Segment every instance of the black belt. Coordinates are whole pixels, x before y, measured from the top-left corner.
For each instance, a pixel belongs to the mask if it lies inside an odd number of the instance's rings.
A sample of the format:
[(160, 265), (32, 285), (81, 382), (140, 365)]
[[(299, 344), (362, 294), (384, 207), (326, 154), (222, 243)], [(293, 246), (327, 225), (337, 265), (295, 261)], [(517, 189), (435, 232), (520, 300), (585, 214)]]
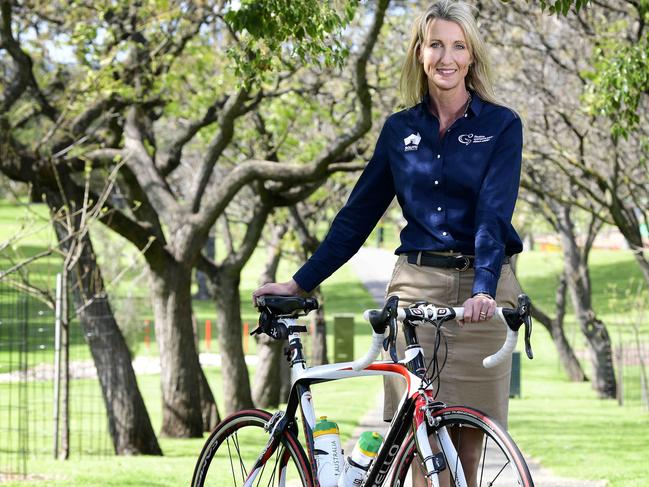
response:
[[(447, 268), (456, 269), (460, 271), (465, 271), (474, 267), (475, 258), (472, 256), (466, 256), (462, 255), (452, 256), (437, 255), (423, 252), (411, 252), (407, 254), (407, 263), (414, 264), (420, 266)], [(502, 263), (505, 264), (509, 263), (509, 257), (505, 257)]]

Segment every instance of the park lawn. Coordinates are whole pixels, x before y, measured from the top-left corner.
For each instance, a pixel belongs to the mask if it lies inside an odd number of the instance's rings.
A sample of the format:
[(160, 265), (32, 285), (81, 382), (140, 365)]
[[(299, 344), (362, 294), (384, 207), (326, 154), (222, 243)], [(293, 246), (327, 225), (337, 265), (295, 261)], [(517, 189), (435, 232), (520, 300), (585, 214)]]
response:
[[(195, 462), (207, 437), (204, 439), (179, 439), (159, 438), (160, 445), (164, 453), (163, 457), (140, 456), (134, 457), (115, 456), (105, 457), (84, 456), (73, 453), (68, 461), (55, 461), (44, 455), (29, 460), (28, 470), (32, 479), (1, 484), (14, 487), (46, 484), (53, 487), (120, 486), (170, 486), (189, 485)], [(318, 385), (313, 388), (317, 416), (326, 415), (339, 424), (343, 444), (348, 439), (361, 418), (370, 409), (374, 407), (381, 383), (379, 378), (360, 378), (351, 383), (338, 382)], [(138, 382), (155, 430), (159, 430), (161, 422), (161, 406), (158, 374), (138, 376)], [(212, 367), (206, 367), (206, 374), (213, 390), (219, 392), (221, 382), (220, 371)]]
[(570, 383), (559, 368), (553, 346), (547, 334), (537, 328), (534, 339), (535, 357), (533, 361), (522, 358), (522, 398), (510, 400), (509, 430), (511, 434), (523, 452), (559, 476), (595, 480), (607, 479), (611, 487), (647, 486), (649, 475), (649, 413), (638, 405), (620, 407), (615, 400), (599, 400), (589, 383)]
[[(165, 486), (187, 485), (190, 481), (196, 459), (202, 447), (204, 439), (183, 440), (159, 438), (165, 457), (114, 457), (102, 458), (75, 454), (66, 462), (55, 461), (42, 454), (29, 460), (28, 471), (33, 480), (1, 484), (6, 485), (25, 485), (80, 486), (142, 485)], [(342, 383), (321, 384), (314, 386), (314, 404), (318, 415), (326, 415), (339, 424), (343, 443), (347, 440), (363, 415), (374, 406), (382, 384), (379, 378), (364, 378)], [(370, 340), (370, 329), (368, 325), (363, 326), (362, 313), (364, 309), (375, 306), (367, 291), (359, 285), (349, 268), (345, 267), (324, 286), (329, 315), (353, 312), (357, 324), (355, 341), (356, 355), (360, 355), (366, 350)], [(241, 297), (243, 320), (249, 322), (250, 330), (254, 328), (257, 315), (250, 302), (250, 297), (262, 268), (264, 259), (263, 252), (257, 251), (246, 268), (242, 277)], [(161, 405), (158, 375), (138, 375), (138, 382), (156, 432), (161, 427)], [(194, 301), (195, 314), (200, 325), (207, 319), (215, 320), (215, 305), (210, 301)], [(224, 411), (221, 394), (220, 371), (212, 367), (206, 367), (206, 374), (215, 394), (220, 412)], [(136, 348), (138, 354), (152, 356), (157, 354), (153, 336), (148, 350), (141, 343)], [(145, 305), (137, 309), (141, 320), (152, 319), (149, 308)], [(37, 269), (43, 280), (55, 273), (51, 269)], [(203, 336), (204, 327), (198, 326), (202, 352), (206, 351)], [(45, 380), (42, 385), (46, 396), (51, 390), (51, 383)], [(249, 353), (255, 354), (255, 341), (248, 338)], [(291, 264), (283, 264), (281, 272), (291, 275)], [(329, 357), (333, 358), (333, 338), (329, 337)], [(215, 334), (210, 352), (218, 351)], [(107, 438), (104, 433), (96, 441), (105, 443)], [(51, 442), (51, 436), (46, 436), (46, 450)], [(30, 251), (37, 252), (39, 246), (33, 245)], [(251, 380), (254, 376), (254, 368), (250, 367)], [(49, 358), (41, 355), (41, 359), (49, 362)], [(100, 402), (100, 396), (96, 395), (95, 400)], [(49, 430), (51, 424), (43, 425)], [(48, 409), (42, 414), (50, 414)], [(96, 424), (92, 430), (97, 431)]]
[[(649, 415), (636, 403), (621, 408), (613, 401), (600, 401), (588, 384), (569, 384), (561, 371), (556, 353), (546, 331), (537, 323), (534, 335), (535, 360), (523, 360), (522, 398), (511, 401), (510, 427), (512, 434), (525, 452), (561, 476), (590, 479), (608, 479), (611, 486), (647, 486), (649, 449)], [(185, 485), (203, 440), (161, 440), (161, 445), (167, 456), (163, 459), (146, 457), (97, 459), (88, 457), (62, 462), (34, 460), (29, 469), (42, 472), (55, 482), (47, 485), (142, 485), (142, 479), (147, 479), (147, 485)], [(591, 254), (591, 274), (593, 281), (593, 302), (598, 314), (608, 326), (614, 343), (633, 341), (629, 317), (619, 317), (615, 311), (627, 309), (636, 291), (648, 295), (638, 269), (629, 252), (596, 251)], [(369, 329), (361, 318), (362, 310), (374, 305), (349, 268), (345, 266), (324, 284), (327, 315), (353, 312), (356, 321), (355, 356), (361, 355), (369, 342)], [(554, 292), (561, 267), (561, 255), (557, 253), (527, 252), (520, 257), (518, 269), (523, 287), (536, 305), (553, 315)], [(317, 413), (328, 415), (341, 424), (343, 438), (372, 403), (381, 384), (372, 384), (367, 391), (354, 385), (346, 392), (334, 391), (331, 401), (328, 394), (316, 395)], [(242, 318), (253, 329), (257, 314), (250, 303), (250, 294), (256, 286), (264, 261), (264, 253), (258, 250), (244, 270), (241, 287)], [(159, 425), (160, 417), (159, 385), (157, 376), (140, 376), (139, 381), (154, 424)], [(24, 256), (36, 252), (49, 242), (45, 228), (35, 232), (19, 250)], [(569, 303), (565, 329), (575, 348), (583, 349), (584, 345)], [(215, 318), (215, 307), (211, 301), (194, 301), (198, 321)], [(278, 280), (289, 278), (297, 264), (283, 262), (278, 273)], [(5, 206), (0, 208), (1, 233), (7, 236), (5, 223), (15, 224), (15, 215), (7, 219)], [(649, 324), (645, 316), (639, 327), (643, 341), (649, 334)], [(31, 272), (51, 275), (55, 265), (48, 264)], [(255, 353), (255, 341), (249, 339), (249, 353)], [(142, 320), (152, 318), (145, 307), (141, 316)], [(199, 325), (199, 336), (204, 351), (203, 328)], [(153, 339), (149, 354), (156, 354)], [(219, 398), (220, 385), (215, 384), (214, 390)], [(332, 359), (331, 337), (328, 338), (329, 352)], [(615, 307), (613, 295), (620, 296)], [(208, 368), (208, 375), (219, 375)], [(140, 287), (145, 288), (146, 281), (140, 281)], [(138, 353), (147, 353), (140, 345)]]
[[(510, 401), (510, 432), (523, 451), (556, 474), (565, 477), (597, 480), (606, 479), (611, 487), (649, 486), (649, 413), (636, 401), (620, 408), (615, 400), (600, 400), (588, 383), (572, 383), (567, 380), (560, 366), (557, 354), (548, 332), (539, 324), (535, 325), (533, 336), (534, 359), (530, 361), (522, 357), (522, 398)], [(608, 325), (614, 343), (622, 337), (629, 341), (632, 335), (627, 322), (619, 317), (609, 305), (611, 285), (623, 290), (629, 279), (639, 283), (640, 273), (628, 252), (595, 251), (592, 256), (593, 300), (598, 311)], [(560, 270), (560, 254), (529, 252), (521, 256), (518, 269), (522, 286), (534, 302), (552, 312), (555, 278)], [(572, 331), (576, 328), (574, 315), (570, 309), (566, 319), (567, 334), (574, 337), (574, 348), (584, 348), (582, 336)], [(649, 323), (645, 321), (640, 325), (645, 344), (649, 335)], [(582, 364), (590, 376), (588, 361), (583, 359)], [(618, 330), (614, 333), (611, 323), (618, 321)]]

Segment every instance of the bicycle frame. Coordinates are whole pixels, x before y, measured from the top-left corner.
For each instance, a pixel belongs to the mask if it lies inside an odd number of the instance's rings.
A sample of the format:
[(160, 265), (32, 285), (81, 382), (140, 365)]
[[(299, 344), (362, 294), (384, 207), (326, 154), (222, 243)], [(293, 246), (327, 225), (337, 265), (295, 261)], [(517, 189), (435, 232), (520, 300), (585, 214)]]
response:
[[(307, 368), (302, 349), (299, 333), (292, 334), (289, 338), (291, 377), (292, 386), (285, 412), (276, 413), (269, 423), (271, 437), (250, 472), (244, 486), (252, 486), (257, 475), (267, 459), (273, 454), (278, 445), (281, 432), (292, 426), (299, 405), (302, 413), (304, 433), (313, 479), (318, 482), (313, 432), (316, 424), (316, 417), (310, 389), (312, 384), (365, 376), (397, 376), (405, 380), (407, 386), (378, 453), (366, 476), (363, 487), (381, 487), (387, 478), (391, 466), (410, 430), (416, 435), (418, 448), (429, 472), (433, 469), (433, 454), (428, 439), (426, 408), (432, 400), (432, 390), (430, 386), (425, 389), (420, 389), (421, 379), (411, 371), (423, 371), (423, 353), (418, 345), (414, 329), (406, 333), (407, 342), (413, 345), (407, 351), (404, 363), (394, 363), (390, 361), (377, 361), (360, 370), (354, 370), (353, 362), (347, 362), (318, 366)], [(450, 462), (457, 463), (457, 452), (445, 428), (440, 428), (437, 432), (440, 441), (443, 445)], [(466, 482), (460, 466), (457, 483), (461, 487), (466, 487)], [(433, 486), (438, 486), (437, 474), (432, 474)], [(286, 325), (292, 325), (296, 321), (286, 319)], [(444, 407), (437, 403), (440, 410)]]

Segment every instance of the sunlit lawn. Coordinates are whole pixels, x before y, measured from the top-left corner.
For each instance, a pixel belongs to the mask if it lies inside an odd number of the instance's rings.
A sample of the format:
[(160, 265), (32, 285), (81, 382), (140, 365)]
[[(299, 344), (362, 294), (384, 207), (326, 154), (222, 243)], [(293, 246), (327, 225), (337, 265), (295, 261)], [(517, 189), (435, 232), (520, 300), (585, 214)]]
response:
[[(600, 401), (588, 383), (580, 384), (570, 383), (565, 379), (549, 335), (540, 325), (536, 323), (533, 340), (535, 355), (534, 361), (522, 360), (522, 398), (511, 401), (510, 426), (512, 434), (525, 452), (561, 476), (589, 479), (608, 479), (611, 486), (647, 486), (649, 482), (649, 417), (638, 399), (621, 408), (612, 400)], [(43, 477), (47, 480), (9, 485), (100, 486), (168, 486), (187, 485), (203, 440), (176, 440), (159, 438), (166, 457), (119, 457), (99, 458), (73, 456), (68, 462), (54, 461), (42, 456), (30, 459), (29, 472)], [(619, 315), (619, 310), (627, 310), (635, 291), (646, 294), (637, 266), (628, 252), (594, 251), (592, 255), (593, 301), (598, 315), (607, 324), (614, 343), (633, 343), (634, 335), (629, 324), (632, 317)], [(353, 382), (322, 385), (315, 388), (315, 403), (318, 414), (328, 415), (340, 424), (344, 441), (361, 417), (374, 403), (381, 381), (364, 379)], [(369, 327), (362, 321), (361, 312), (374, 304), (348, 268), (344, 266), (324, 287), (328, 318), (338, 313), (352, 313), (355, 317), (355, 354), (360, 356), (369, 342)], [(561, 268), (560, 253), (528, 252), (519, 259), (518, 269), (523, 287), (537, 305), (552, 316), (557, 278)], [(256, 252), (242, 274), (241, 303), (243, 321), (254, 327), (257, 315), (250, 303), (250, 294), (257, 285), (264, 259), (263, 252)], [(16, 243), (11, 258), (0, 256), (0, 267), (5, 268), (21, 256), (33, 255), (52, 241), (46, 227), (40, 226), (31, 235)], [(160, 424), (160, 402), (159, 379), (158, 375), (141, 375), (138, 380), (156, 431)], [(194, 301), (194, 309), (199, 325), (199, 345), (202, 351), (208, 351), (204, 338), (205, 320), (215, 321), (216, 310), (212, 301)], [(146, 279), (141, 279), (142, 265), (127, 272), (123, 280), (113, 284), (111, 297), (135, 292), (129, 286), (129, 279), (138, 278), (137, 293), (146, 298)], [(18, 210), (0, 206), (1, 241), (12, 231), (24, 229), (18, 221)], [(56, 258), (32, 267), (31, 275), (41, 282), (51, 279), (57, 267)], [(574, 347), (583, 350), (585, 346), (569, 305), (566, 320), (567, 333)], [(222, 411), (219, 371), (209, 366), (206, 371)], [(133, 342), (138, 354), (156, 356), (155, 340), (152, 335), (149, 349), (145, 348), (143, 334)], [(280, 280), (290, 277), (297, 264), (283, 261), (278, 276)], [(144, 321), (152, 318), (145, 298), (138, 309), (143, 332)], [(649, 341), (649, 321), (646, 315), (640, 326), (642, 341)], [(247, 348), (251, 355), (256, 349), (254, 340), (247, 338)], [(210, 351), (218, 352), (217, 336), (215, 332)], [(637, 379), (624, 387), (639, 387)], [(617, 305), (613, 307), (613, 294), (620, 297)], [(329, 336), (329, 351), (332, 358), (332, 340)], [(584, 368), (590, 373), (587, 359), (583, 361)], [(80, 354), (85, 345), (78, 343)]]

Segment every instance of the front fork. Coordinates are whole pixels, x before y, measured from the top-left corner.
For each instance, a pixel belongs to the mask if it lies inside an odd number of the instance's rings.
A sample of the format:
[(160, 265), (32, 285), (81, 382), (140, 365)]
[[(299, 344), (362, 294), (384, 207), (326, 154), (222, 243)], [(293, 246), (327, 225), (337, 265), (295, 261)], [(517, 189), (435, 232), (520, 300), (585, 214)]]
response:
[[(280, 443), (281, 433), (286, 427), (286, 418), (283, 411), (277, 411), (269, 420), (264, 428), (269, 434), (269, 439), (249, 473), (244, 483), (244, 487), (252, 487), (257, 477), (263, 469), (265, 464), (278, 448)], [(278, 485), (283, 487), (285, 485), (286, 469), (290, 455), (287, 448), (282, 453), (278, 466), (279, 481)]]
[[(426, 476), (430, 481), (433, 487), (440, 487), (439, 478), (439, 473), (451, 465), (453, 466), (453, 475), (455, 482), (455, 487), (467, 487), (467, 483), (457, 451), (445, 426), (439, 427), (440, 418), (432, 413), (439, 407), (439, 403), (433, 402), (431, 391), (420, 391), (415, 403), (415, 412), (413, 416), (413, 427), (415, 443), (426, 472)], [(430, 441), (435, 441), (440, 451), (434, 454)]]

